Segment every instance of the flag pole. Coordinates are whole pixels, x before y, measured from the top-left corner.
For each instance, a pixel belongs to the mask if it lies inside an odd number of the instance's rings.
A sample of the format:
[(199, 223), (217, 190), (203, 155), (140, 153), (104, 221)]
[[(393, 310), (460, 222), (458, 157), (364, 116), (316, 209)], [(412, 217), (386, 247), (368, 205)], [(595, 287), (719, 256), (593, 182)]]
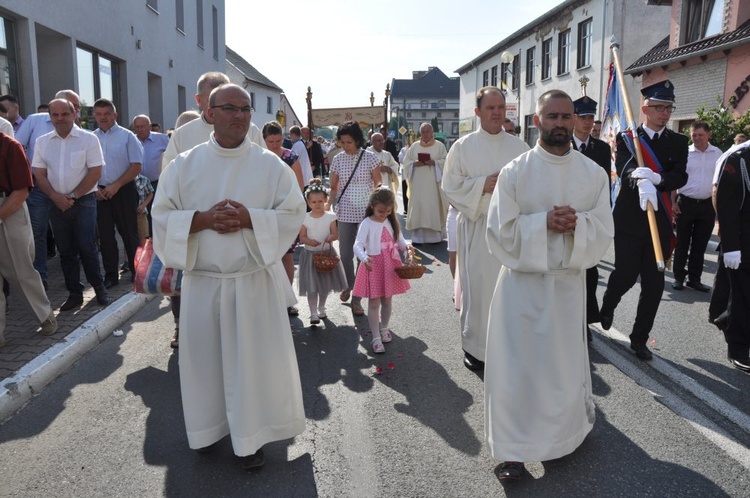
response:
[[(619, 45), (615, 36), (612, 35), (610, 48), (613, 55), (615, 68), (620, 85), (620, 89), (624, 106), (628, 125), (633, 134), (633, 140), (636, 159), (638, 167), (644, 167), (644, 161), (639, 138), (637, 132), (637, 125), (634, 119), (633, 113), (624, 82), (624, 77), (621, 65), (619, 53)], [(665, 264), (661, 245), (658, 230), (654, 206), (647, 200), (647, 215), (652, 242), (658, 271), (665, 272)]]

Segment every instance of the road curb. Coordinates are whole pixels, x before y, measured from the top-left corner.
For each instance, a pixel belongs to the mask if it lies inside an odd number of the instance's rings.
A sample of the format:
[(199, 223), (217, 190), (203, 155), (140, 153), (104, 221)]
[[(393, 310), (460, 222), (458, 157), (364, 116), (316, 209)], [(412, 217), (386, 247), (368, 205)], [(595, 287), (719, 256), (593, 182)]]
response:
[(24, 366), (12, 377), (5, 379), (0, 387), (0, 423), (5, 421), (23, 406), (27, 401), (40, 392), (49, 384), (67, 370), (70, 366), (105, 339), (119, 326), (130, 318), (154, 297), (130, 292), (114, 302), (70, 333), (60, 342), (54, 345)]

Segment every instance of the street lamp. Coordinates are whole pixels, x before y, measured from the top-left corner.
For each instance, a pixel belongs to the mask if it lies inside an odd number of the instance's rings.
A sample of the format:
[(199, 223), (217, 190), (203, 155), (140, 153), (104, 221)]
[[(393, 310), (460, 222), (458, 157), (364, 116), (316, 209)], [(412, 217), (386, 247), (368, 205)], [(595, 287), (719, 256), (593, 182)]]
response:
[[(501, 52), (500, 58), (502, 63), (506, 65), (506, 71), (511, 74), (511, 90), (516, 98), (516, 108), (517, 120), (516, 125), (520, 125), (520, 83), (517, 88), (513, 89), (513, 80), (520, 76), (515, 74), (511, 67), (517, 55), (508, 50)], [(502, 89), (503, 93), (507, 93), (507, 85), (503, 80), (502, 85)]]

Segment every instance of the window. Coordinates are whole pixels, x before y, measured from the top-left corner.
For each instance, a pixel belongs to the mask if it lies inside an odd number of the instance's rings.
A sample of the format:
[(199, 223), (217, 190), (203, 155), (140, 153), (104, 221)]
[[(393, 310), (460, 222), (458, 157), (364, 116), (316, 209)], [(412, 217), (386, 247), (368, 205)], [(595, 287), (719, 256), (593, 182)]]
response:
[(533, 120), (533, 114), (525, 115), (524, 138), (525, 142), (531, 147), (533, 148), (536, 144), (539, 135), (538, 130), (535, 126)]
[(219, 60), (219, 32), (218, 11), (216, 7), (212, 7), (212, 28), (213, 50), (213, 55), (214, 59)]
[(498, 66), (496, 65), (491, 68), (491, 78), (490, 83), (493, 87), (498, 85)]
[(534, 78), (535, 56), (535, 47), (531, 47), (533, 48), (528, 49), (526, 55), (526, 74), (525, 81), (526, 85), (530, 85), (534, 83)]
[(154, 12), (158, 13), (158, 0), (148, 0), (146, 1), (147, 7), (151, 8)]
[(425, 109), (429, 108), (429, 104), (427, 100), (422, 100), (420, 103), (420, 107), (421, 109)]
[(407, 118), (411, 118), (412, 117), (412, 113), (411, 112), (407, 112)]
[(183, 85), (177, 85), (178, 107), (178, 112), (181, 114), (186, 111), (187, 101), (186, 96), (187, 98), (186, 89)]
[(542, 70), (541, 79), (544, 80), (551, 78), (551, 60), (552, 38), (548, 38), (542, 42)]
[(511, 72), (512, 70), (512, 81), (511, 86), (513, 90), (519, 89), (519, 84), (520, 62), (520, 56), (516, 55), (513, 60), (512, 67)]
[(437, 102), (434, 102), (430, 103), (430, 108), (432, 109), (436, 109), (438, 108), (438, 104)]
[(15, 27), (14, 23), (4, 18), (0, 17), (0, 95), (10, 94), (19, 95), (19, 89), (16, 59), (15, 40)]
[(203, 0), (197, 0), (196, 3), (197, 25), (197, 45), (202, 48), (204, 47), (204, 37), (203, 14)]
[(565, 74), (569, 72), (570, 39), (570, 29), (561, 32), (558, 36), (558, 67), (557, 74), (560, 75)]
[(684, 36), (683, 44), (689, 43), (721, 33), (722, 25), (722, 10), (724, 1), (708, 0), (691, 0), (687, 1), (683, 1)]
[(507, 88), (507, 78), (508, 70), (510, 66), (510, 64), (506, 63), (501, 63), (500, 70), (501, 89), (504, 90)]
[[(119, 107), (119, 83), (118, 79), (119, 71), (119, 64), (103, 54), (80, 47), (76, 47), (76, 69), (78, 77), (79, 91), (82, 106), (88, 107), (90, 112), (93, 102), (100, 98), (106, 98), (113, 101)], [(85, 128), (88, 123), (83, 123)]]
[(255, 109), (255, 96), (254, 92), (250, 92), (250, 104), (253, 109)]
[(427, 117), (427, 113), (423, 112), (422, 111), (421, 116), (422, 118), (426, 118)]
[(483, 73), (483, 87), (489, 85), (489, 70), (485, 70)]
[(593, 38), (593, 25), (592, 20), (591, 18), (578, 24), (577, 61), (577, 68), (582, 68), (591, 65), (592, 40)]
[(267, 102), (266, 111), (268, 114), (272, 114), (272, 110), (273, 104), (272, 97), (268, 96), (270, 97), (267, 97)]
[(184, 34), (185, 30), (184, 23), (184, 0), (175, 0), (176, 16), (176, 29)]
[(451, 131), (451, 135), (458, 135), (459, 131), (459, 123), (455, 122), (453, 123), (452, 124)]
[(446, 102), (441, 100), (442, 101), (438, 101), (438, 108), (443, 109), (447, 108), (446, 107)]
[(459, 117), (459, 113), (458, 112), (454, 112), (454, 118), (458, 118)]

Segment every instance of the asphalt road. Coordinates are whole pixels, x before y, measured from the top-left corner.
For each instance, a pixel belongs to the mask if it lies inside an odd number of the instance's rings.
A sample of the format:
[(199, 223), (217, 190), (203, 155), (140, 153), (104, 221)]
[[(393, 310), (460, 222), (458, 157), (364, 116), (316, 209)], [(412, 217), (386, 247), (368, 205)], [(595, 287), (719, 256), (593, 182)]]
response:
[[(167, 299), (153, 301), (122, 327), (123, 337), (110, 337), (0, 427), (0, 495), (4, 497), (76, 496), (449, 497), (488, 496), (532, 497), (591, 496), (625, 497), (750, 496), (749, 376), (728, 366), (723, 338), (706, 322), (707, 296), (694, 291), (670, 292), (669, 280), (653, 336), (657, 359), (649, 365), (636, 359), (622, 340), (631, 327), (638, 292), (630, 291), (618, 308), (610, 335), (596, 334), (590, 351), (597, 420), (593, 431), (576, 452), (556, 461), (527, 463), (528, 474), (521, 482), (505, 484), (496, 479), (497, 468), (484, 443), (483, 379), (462, 367), (457, 312), (452, 308), (450, 276), (444, 244), (421, 246), (429, 272), (404, 296), (395, 298), (392, 326), (395, 336), (385, 355), (372, 355), (366, 319), (353, 319), (349, 309), (332, 295), (325, 327), (309, 328), (305, 311), (292, 321), (308, 424), (301, 437), (267, 445), (265, 468), (243, 473), (226, 437), (215, 452), (201, 456), (188, 449), (180, 405), (178, 356), (168, 346), (173, 327)], [(613, 258), (609, 253), (602, 263), (601, 295)]]

